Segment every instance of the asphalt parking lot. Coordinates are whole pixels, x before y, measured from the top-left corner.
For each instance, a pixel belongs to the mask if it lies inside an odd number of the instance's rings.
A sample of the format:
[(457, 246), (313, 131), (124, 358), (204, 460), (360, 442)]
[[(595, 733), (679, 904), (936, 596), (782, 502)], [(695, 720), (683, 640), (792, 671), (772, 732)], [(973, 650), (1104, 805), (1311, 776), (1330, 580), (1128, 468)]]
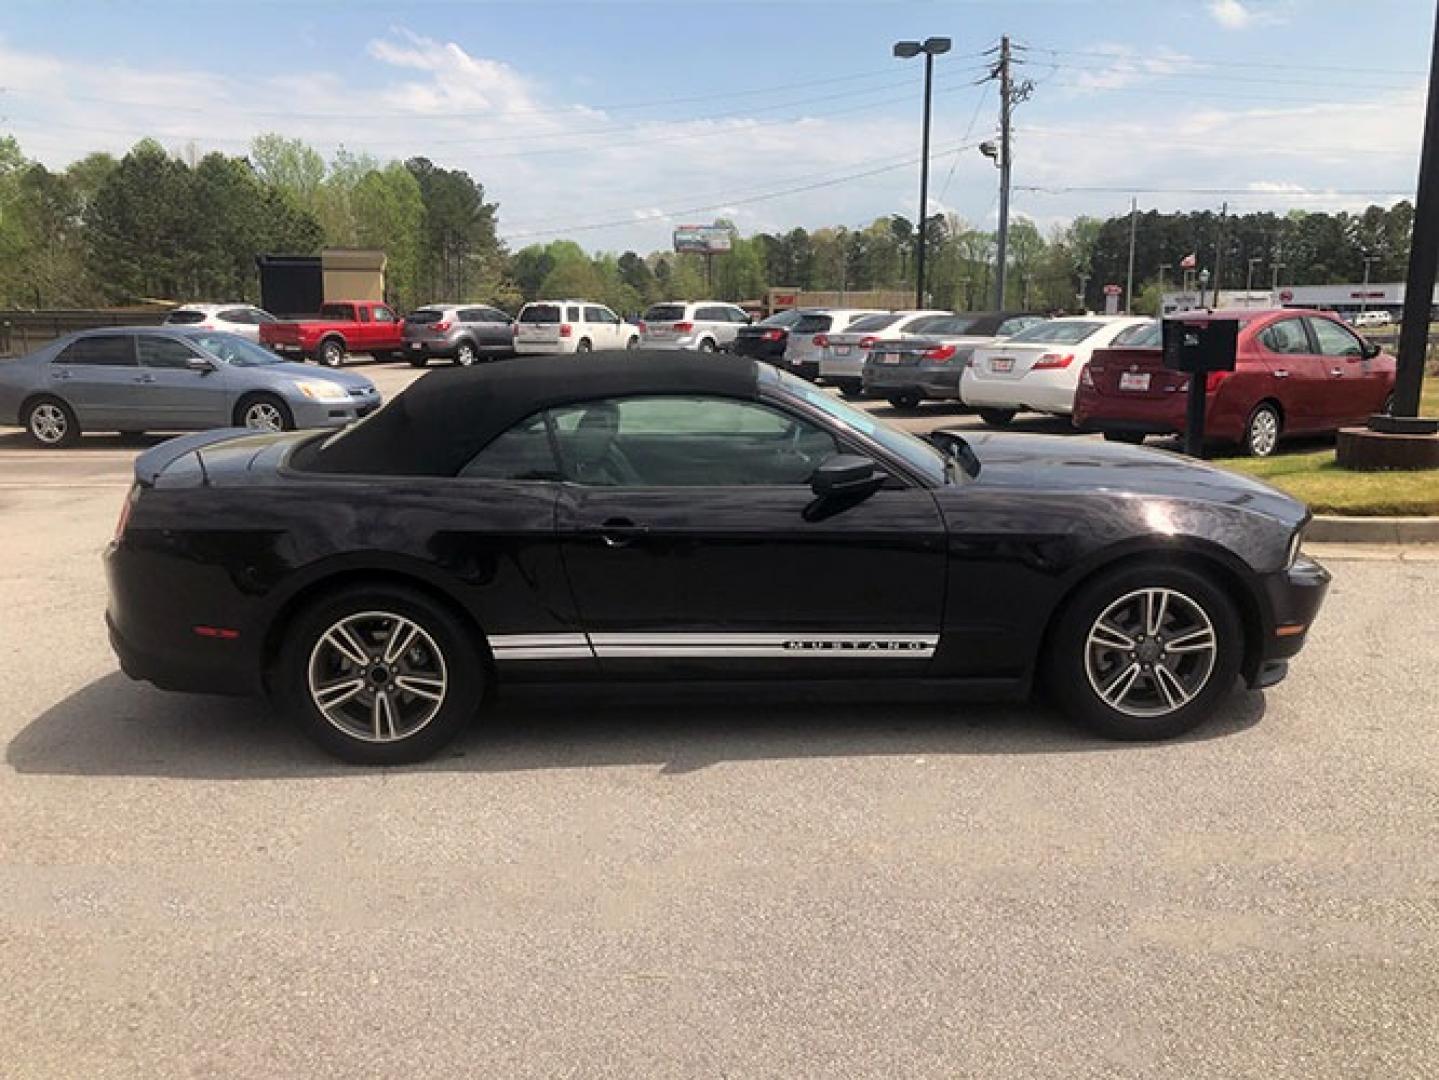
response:
[[(18, 432), (0, 431), (0, 744), (0, 972), (0, 1074), (25, 1077), (418, 1076), (1419, 1077), (1439, 1070), (1439, 705), (1432, 628), (1439, 625), (1439, 552), (1325, 551), (1336, 581), (1313, 640), (1286, 683), (1266, 694), (1237, 692), (1216, 724), (1175, 744), (1116, 746), (1079, 733), (1045, 709), (772, 698), (694, 702), (676, 694), (589, 699), (556, 693), (505, 699), (446, 757), (416, 768), (369, 772), (338, 765), (283, 727), (261, 703), (165, 694), (120, 676), (104, 639), (100, 551), (111, 534), (139, 442), (98, 438), (69, 453), (26, 450)], [(390, 394), (409, 368), (365, 367)], [(912, 425), (965, 419), (933, 408)]]

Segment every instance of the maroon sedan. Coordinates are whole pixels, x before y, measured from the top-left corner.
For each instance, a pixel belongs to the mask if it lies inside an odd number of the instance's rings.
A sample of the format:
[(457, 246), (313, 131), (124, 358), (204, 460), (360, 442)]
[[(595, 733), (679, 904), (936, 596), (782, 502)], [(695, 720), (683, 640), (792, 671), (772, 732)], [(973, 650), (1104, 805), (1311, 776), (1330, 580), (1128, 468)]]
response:
[[(1269, 456), (1286, 436), (1322, 434), (1365, 421), (1371, 414), (1387, 410), (1394, 386), (1396, 361), (1327, 312), (1295, 309), (1225, 310), (1185, 315), (1185, 320), (1236, 319), (1240, 322), (1236, 370), (1207, 375), (1206, 436), (1216, 440), (1239, 444), (1250, 456)], [(1163, 367), (1158, 323), (1147, 334), (1113, 348), (1097, 351), (1080, 380), (1073, 417), (1076, 428), (1102, 432), (1108, 440), (1138, 442), (1150, 434), (1183, 434), (1189, 376)]]

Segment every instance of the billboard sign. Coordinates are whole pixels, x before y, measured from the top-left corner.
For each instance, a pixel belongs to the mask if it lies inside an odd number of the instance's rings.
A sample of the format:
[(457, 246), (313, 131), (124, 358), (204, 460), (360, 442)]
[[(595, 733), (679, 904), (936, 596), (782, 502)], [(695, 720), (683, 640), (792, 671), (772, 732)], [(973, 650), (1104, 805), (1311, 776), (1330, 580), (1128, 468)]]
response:
[(713, 225), (683, 225), (675, 228), (673, 236), (674, 250), (678, 253), (694, 253), (707, 254), (730, 251), (732, 247), (732, 233), (728, 227)]

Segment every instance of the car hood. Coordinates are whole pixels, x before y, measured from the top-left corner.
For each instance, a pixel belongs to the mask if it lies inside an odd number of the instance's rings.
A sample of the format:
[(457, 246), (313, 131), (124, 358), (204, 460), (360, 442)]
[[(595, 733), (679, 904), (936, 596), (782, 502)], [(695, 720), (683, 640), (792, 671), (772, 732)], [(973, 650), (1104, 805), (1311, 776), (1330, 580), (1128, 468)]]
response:
[(1260, 481), (1166, 451), (1071, 437), (963, 432), (951, 432), (968, 444), (981, 465), (977, 476), (968, 482), (988, 488), (1069, 494), (1090, 493), (1124, 497), (1132, 495), (1217, 503), (1274, 517), (1295, 528), (1309, 516), (1304, 504)]
[(288, 362), (252, 367), (233, 367), (234, 371), (254, 380), (258, 384), (290, 384), (299, 379), (331, 382), (342, 386), (346, 389), (374, 389), (374, 384), (368, 377), (357, 373), (327, 368), (320, 368), (304, 363)]

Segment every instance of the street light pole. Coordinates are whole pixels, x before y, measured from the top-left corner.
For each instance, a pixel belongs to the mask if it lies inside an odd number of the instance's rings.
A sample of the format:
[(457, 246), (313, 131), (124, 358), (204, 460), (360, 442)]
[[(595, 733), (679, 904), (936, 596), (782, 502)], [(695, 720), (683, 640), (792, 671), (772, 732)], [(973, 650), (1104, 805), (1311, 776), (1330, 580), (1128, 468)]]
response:
[(1364, 269), (1363, 286), (1361, 294), (1361, 313), (1367, 310), (1368, 288), (1369, 288), (1371, 273), (1371, 267), (1373, 263), (1379, 261), (1379, 257), (1367, 254), (1363, 255)]
[(1279, 272), (1288, 265), (1283, 262), (1277, 261), (1271, 263), (1271, 292), (1277, 291), (1278, 285)]
[[(1257, 256), (1248, 258), (1248, 267), (1246, 281), (1246, 294), (1247, 294), (1252, 291), (1252, 284), (1255, 267), (1262, 259)], [(1246, 305), (1248, 302), (1248, 296), (1246, 295)]]
[(930, 37), (923, 42), (911, 41), (898, 42), (893, 47), (894, 57), (908, 59), (923, 53), (925, 60), (924, 94), (917, 247), (916, 254), (916, 308), (926, 308), (925, 279), (927, 236), (927, 198), (929, 170), (933, 58), (951, 50), (950, 38)]

